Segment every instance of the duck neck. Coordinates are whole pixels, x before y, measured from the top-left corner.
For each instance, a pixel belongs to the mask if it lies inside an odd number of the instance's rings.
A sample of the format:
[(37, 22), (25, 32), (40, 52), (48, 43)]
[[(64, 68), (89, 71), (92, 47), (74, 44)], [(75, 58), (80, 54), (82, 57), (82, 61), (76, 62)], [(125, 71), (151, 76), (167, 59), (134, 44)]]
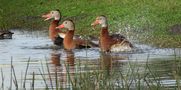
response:
[(69, 42), (70, 41), (74, 40), (73, 39), (74, 34), (74, 30), (68, 30), (64, 39)]
[(50, 25), (49, 28), (51, 29), (48, 29), (54, 31), (57, 26), (58, 26), (60, 20), (53, 20)]
[(101, 31), (101, 35), (99, 36), (104, 37), (108, 37), (109, 36), (108, 27), (106, 26), (107, 27), (102, 27)]
[(64, 48), (68, 50), (73, 50), (71, 49), (75, 48), (75, 44), (73, 40), (74, 32), (74, 30), (68, 30), (66, 33), (64, 40), (63, 39)]
[(102, 27), (101, 31), (100, 40), (100, 46), (102, 51), (109, 51), (110, 47), (110, 41), (111, 43), (110, 39), (111, 40), (109, 35), (108, 28), (109, 27)]
[(49, 34), (50, 40), (51, 38), (54, 42), (56, 36), (57, 36), (58, 31), (56, 29), (57, 25), (58, 27), (59, 20), (54, 20), (50, 23), (49, 30)]

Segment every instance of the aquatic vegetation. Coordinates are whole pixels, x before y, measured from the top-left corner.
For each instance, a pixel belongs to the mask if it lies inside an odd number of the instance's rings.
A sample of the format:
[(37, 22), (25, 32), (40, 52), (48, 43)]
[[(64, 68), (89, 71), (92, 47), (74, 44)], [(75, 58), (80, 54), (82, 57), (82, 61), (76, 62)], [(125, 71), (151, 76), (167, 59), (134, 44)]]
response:
[[(44, 62), (39, 63), (42, 65), (38, 72), (31, 71), (31, 73), (26, 73), (30, 71), (28, 70), (32, 63), (31, 62), (31, 57), (27, 62), (27, 66), (23, 74), (21, 79), (16, 78), (18, 74), (16, 72), (15, 67), (13, 64), (13, 58), (11, 58), (11, 65), (10, 86), (7, 88), (11, 89), (16, 88), (16, 90), (24, 88), (25, 89), (31, 89), (33, 90), (37, 88), (35, 83), (40, 83), (39, 80), (41, 80), (44, 82), (41, 87), (41, 88), (38, 89), (46, 90), (50, 90), (54, 89), (59, 90), (65, 89), (90, 90), (103, 90), (108, 89), (106, 90), (119, 89), (136, 89), (141, 90), (139, 89), (152, 90), (157, 89), (161, 90), (170, 89), (180, 89), (180, 82), (181, 82), (180, 78), (181, 72), (180, 74), (181, 67), (180, 56), (175, 55), (175, 58), (172, 58), (172, 60), (168, 60), (156, 59), (154, 61), (150, 61), (149, 55), (147, 56), (147, 60), (146, 62), (142, 62), (132, 61), (125, 62), (122, 64), (127, 64), (126, 67), (122, 67), (120, 63), (116, 65), (112, 60), (114, 58), (107, 56), (107, 53), (106, 56), (100, 56), (103, 57), (99, 59), (100, 63), (100, 67), (94, 66), (95, 70), (89, 70), (89, 63), (87, 66), (86, 63), (81, 63), (78, 59), (76, 63), (76, 68), (69, 63), (65, 61), (65, 67), (66, 71), (64, 72), (59, 71), (60, 67), (59, 66), (55, 66), (55, 70), (53, 73), (50, 69), (50, 64), (48, 63), (48, 59), (43, 63)], [(3, 72), (3, 70), (1, 67), (1, 73), (0, 78), (2, 79), (1, 82), (1, 90), (5, 90), (4, 83), (7, 77), (6, 78)], [(86, 71), (82, 70), (83, 67), (88, 69)], [(111, 60), (111, 63), (107, 62), (107, 60)], [(172, 82), (168, 83), (169, 80), (172, 80)], [(171, 66), (172, 68), (168, 67), (166, 66)], [(30, 85), (27, 84), (30, 83)]]

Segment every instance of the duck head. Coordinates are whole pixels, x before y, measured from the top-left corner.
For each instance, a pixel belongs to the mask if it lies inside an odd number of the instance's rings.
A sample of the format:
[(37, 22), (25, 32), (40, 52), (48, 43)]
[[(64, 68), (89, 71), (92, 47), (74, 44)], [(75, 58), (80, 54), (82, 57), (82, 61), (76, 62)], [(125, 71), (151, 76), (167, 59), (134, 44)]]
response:
[(53, 20), (60, 20), (61, 14), (59, 10), (58, 9), (56, 10), (51, 11), (48, 13), (41, 16), (46, 19), (43, 20), (45, 21), (49, 20), (53, 18), (55, 19)]
[(64, 28), (68, 30), (74, 30), (75, 28), (75, 26), (72, 20), (65, 20), (62, 24), (56, 27), (57, 28), (61, 29)]
[(102, 15), (95, 18), (97, 19), (90, 25), (93, 26), (95, 28), (96, 25), (101, 25), (101, 27), (107, 27), (108, 26), (107, 21), (107, 20), (106, 16)]

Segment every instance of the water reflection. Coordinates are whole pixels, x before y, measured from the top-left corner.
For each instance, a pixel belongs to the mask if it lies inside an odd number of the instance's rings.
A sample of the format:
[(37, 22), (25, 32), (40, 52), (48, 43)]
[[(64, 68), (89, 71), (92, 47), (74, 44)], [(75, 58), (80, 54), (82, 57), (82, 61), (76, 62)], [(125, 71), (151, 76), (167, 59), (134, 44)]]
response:
[[(59, 50), (53, 50), (51, 54), (51, 63), (55, 65), (56, 66), (61, 66), (61, 58), (60, 60), (61, 56), (61, 53), (59, 53)], [(75, 60), (74, 56), (74, 52), (72, 51), (66, 51), (65, 49), (66, 56), (66, 60), (65, 60), (67, 65), (72, 66), (74, 66), (74, 58)]]
[(60, 66), (61, 65), (60, 60), (60, 56), (62, 56), (58, 53), (57, 53), (56, 49), (55, 52), (54, 50), (52, 54), (51, 52), (51, 63), (55, 65), (56, 66)]
[(112, 67), (112, 58), (110, 53), (101, 53), (100, 58), (101, 62), (100, 60), (100, 65), (102, 70), (106, 70), (111, 71)]
[(55, 83), (53, 85), (51, 80), (51, 82), (50, 85), (54, 87), (56, 87), (58, 82), (58, 85), (62, 85), (59, 87), (64, 88), (71, 88), (70, 82), (74, 81), (73, 79), (75, 72), (75, 64), (74, 60), (75, 60), (74, 56), (74, 52), (72, 51), (65, 51), (66, 55), (66, 59), (65, 60), (61, 60), (61, 53), (57, 53), (59, 52), (56, 50), (54, 50), (51, 55), (51, 64), (55, 65), (50, 68), (55, 68), (50, 70), (54, 70), (51, 72), (55, 74), (51, 76), (55, 79), (54, 80), (52, 80), (57, 82), (53, 82)]
[(75, 61), (74, 52), (72, 51), (66, 51), (67, 58), (66, 63), (67, 61), (68, 66), (74, 66), (74, 59)]

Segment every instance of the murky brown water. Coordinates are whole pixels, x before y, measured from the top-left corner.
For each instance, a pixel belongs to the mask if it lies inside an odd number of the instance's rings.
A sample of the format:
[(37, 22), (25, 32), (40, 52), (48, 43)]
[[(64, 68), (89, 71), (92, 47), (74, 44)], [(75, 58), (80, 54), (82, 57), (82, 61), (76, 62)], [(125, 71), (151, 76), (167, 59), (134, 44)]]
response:
[[(28, 61), (30, 58), (30, 61), (27, 76), (26, 84), (26, 88), (30, 87), (32, 82), (33, 72), (34, 72), (36, 80), (35, 81), (35, 88), (44, 88), (46, 86), (41, 74), (42, 73), (47, 82), (48, 87), (55, 86), (56, 84), (55, 72), (58, 71), (57, 73), (59, 80), (61, 83), (62, 87), (67, 88), (71, 87), (70, 81), (68, 81), (68, 77), (66, 75), (68, 71), (67, 71), (66, 67), (69, 63), (69, 68), (70, 76), (73, 78), (76, 72), (89, 72), (95, 70), (100, 70), (105, 69), (108, 65), (109, 70), (116, 69), (120, 69), (121, 71), (126, 73), (130, 67), (130, 65), (137, 66), (135, 70), (139, 69), (138, 73), (145, 72), (145, 68), (146, 64), (149, 64), (152, 71), (152, 68), (160, 79), (160, 83), (169, 87), (175, 86), (176, 80), (174, 79), (173, 72), (176, 68), (175, 63), (179, 63), (174, 59), (180, 60), (181, 52), (181, 48), (175, 49), (163, 49), (151, 47), (147, 45), (138, 44), (136, 41), (133, 41), (136, 48), (133, 52), (124, 52), (120, 53), (102, 54), (100, 53), (98, 48), (84, 49), (79, 50), (77, 49), (71, 52), (66, 51), (53, 45), (47, 35), (46, 31), (35, 31), (31, 32), (27, 31), (23, 31), (14, 30), (14, 34), (13, 39), (0, 40), (0, 67), (3, 73), (4, 81), (0, 79), (0, 87), (4, 86), (5, 90), (11, 86), (11, 59), (13, 64), (15, 71), (17, 81), (20, 88), (23, 87), (23, 82)], [(12, 88), (15, 88), (13, 81), (12, 83)], [(1, 72), (0, 78), (2, 78), (2, 74)], [(47, 63), (49, 68), (47, 70)], [(51, 80), (49, 80), (51, 76)], [(49, 69), (49, 74), (48, 72)]]

